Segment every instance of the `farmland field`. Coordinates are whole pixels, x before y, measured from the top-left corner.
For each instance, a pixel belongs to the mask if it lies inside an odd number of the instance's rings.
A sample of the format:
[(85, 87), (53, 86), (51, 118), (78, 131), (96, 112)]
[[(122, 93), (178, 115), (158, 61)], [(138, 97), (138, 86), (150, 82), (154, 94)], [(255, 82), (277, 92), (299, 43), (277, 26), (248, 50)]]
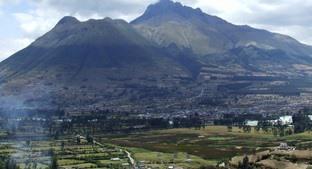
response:
[[(249, 133), (245, 133), (239, 129), (234, 127), (230, 132), (226, 126), (209, 126), (204, 129), (185, 129), (187, 128), (148, 131), (130, 134), (98, 134), (94, 135), (95, 142), (88, 142), (86, 138), (81, 136), (78, 143), (77, 136), (64, 136), (57, 140), (49, 138), (35, 141), (30, 139), (17, 141), (5, 140), (0, 141), (0, 160), (10, 159), (14, 159), (15, 163), (22, 169), (31, 167), (32, 168), (40, 169), (53, 168), (51, 167), (55, 162), (57, 167), (62, 169), (85, 168), (115, 168), (126, 169), (133, 168), (133, 165), (143, 168), (153, 168), (166, 169), (171, 166), (179, 168), (185, 168), (196, 169), (201, 167), (212, 168), (221, 162), (229, 161), (233, 157), (241, 156), (245, 154), (254, 154), (267, 150), (271, 150), (282, 142), (285, 142), (300, 149), (309, 150), (312, 146), (312, 134), (306, 133), (282, 137), (275, 137), (271, 133), (257, 132), (253, 130)], [(265, 165), (269, 161), (263, 161)], [(4, 164), (3, 160), (0, 165)]]
[(116, 136), (109, 139), (106, 141), (113, 142), (121, 146), (143, 148), (152, 151), (168, 153), (173, 153), (182, 152), (191, 154), (202, 158), (214, 165), (219, 161), (226, 161), (235, 156), (247, 154), (250, 154), (261, 151), (271, 149), (277, 146), (282, 142), (285, 142), (298, 148), (302, 148), (304, 149), (312, 147), (312, 134), (306, 133), (282, 137), (276, 137), (272, 135), (272, 133), (257, 132), (253, 131), (250, 133), (245, 133), (237, 128), (233, 128), (233, 131), (229, 132), (226, 126), (210, 126), (200, 130), (190, 129), (174, 129), (153, 131), (142, 133), (116, 137)]
[(20, 168), (41, 168), (43, 169), (48, 168), (52, 168), (53, 162), (57, 163), (57, 167), (63, 169), (82, 168), (80, 169), (89, 168), (120, 168), (125, 169), (130, 168), (129, 160), (125, 152), (117, 147), (109, 145), (101, 145), (92, 144), (82, 140), (79, 144), (73, 139), (65, 139), (63, 140), (52, 140), (44, 141), (46, 140), (36, 141), (26, 141), (2, 142), (0, 149), (0, 157), (8, 157), (14, 160)]

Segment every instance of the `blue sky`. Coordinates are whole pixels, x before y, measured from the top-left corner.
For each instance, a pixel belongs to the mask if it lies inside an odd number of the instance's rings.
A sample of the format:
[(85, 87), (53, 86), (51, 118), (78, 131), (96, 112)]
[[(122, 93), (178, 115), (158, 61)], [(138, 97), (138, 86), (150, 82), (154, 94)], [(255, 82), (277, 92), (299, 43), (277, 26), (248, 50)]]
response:
[[(158, 0), (64, 0), (0, 0), (0, 18), (1, 22), (0, 37), (0, 61), (25, 47), (49, 30), (64, 16), (69, 15), (74, 16), (81, 20), (86, 20), (91, 18), (98, 19), (106, 17), (119, 18), (129, 21), (143, 13), (148, 4), (154, 3)], [(289, 35), (304, 43), (312, 45), (312, 16), (310, 11), (312, 8), (312, 0), (218, 0), (175, 0), (184, 4), (195, 8), (200, 7), (205, 13), (216, 15), (226, 20), (235, 24), (246, 24), (254, 27), (266, 29), (271, 31)]]

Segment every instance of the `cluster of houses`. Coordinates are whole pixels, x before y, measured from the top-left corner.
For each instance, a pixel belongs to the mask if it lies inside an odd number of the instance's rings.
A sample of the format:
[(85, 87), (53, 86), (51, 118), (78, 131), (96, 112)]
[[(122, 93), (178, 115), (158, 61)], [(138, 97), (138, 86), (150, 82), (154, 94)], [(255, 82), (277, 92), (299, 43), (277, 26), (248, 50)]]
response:
[(218, 119), (214, 120), (214, 124), (217, 125), (240, 125), (244, 124), (245, 126), (254, 127), (259, 126), (259, 124), (264, 122), (269, 125), (279, 125), (288, 126), (290, 127), (294, 125), (295, 122), (303, 118), (307, 118), (307, 119), (312, 121), (312, 115), (300, 114), (288, 115), (278, 116), (272, 115), (274, 116), (263, 116), (262, 114), (254, 113), (245, 114), (233, 113), (226, 113), (221, 115)]
[(296, 147), (292, 146), (290, 146), (286, 143), (280, 143), (280, 145), (279, 146), (275, 148), (275, 150), (286, 151), (292, 151), (296, 150)]
[[(277, 119), (273, 120), (268, 120), (269, 123), (273, 125), (277, 125), (278, 124), (290, 126), (293, 124), (293, 116), (287, 115), (289, 116), (281, 116)], [(246, 120), (246, 125), (252, 127), (254, 127), (258, 125), (259, 121), (260, 120)], [(312, 119), (312, 115), (309, 115), (308, 117), (311, 121)]]

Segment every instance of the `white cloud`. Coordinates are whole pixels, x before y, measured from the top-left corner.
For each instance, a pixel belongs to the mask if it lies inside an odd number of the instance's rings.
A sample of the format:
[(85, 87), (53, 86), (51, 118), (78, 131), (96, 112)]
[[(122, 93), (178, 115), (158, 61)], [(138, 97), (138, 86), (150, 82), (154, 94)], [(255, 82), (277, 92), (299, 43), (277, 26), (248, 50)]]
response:
[(90, 1), (84, 0), (29, 0), (34, 4), (35, 8), (25, 12), (15, 13), (14, 15), (20, 24), (20, 28), (24, 31), (26, 38), (36, 38), (45, 33), (53, 27), (62, 17), (68, 15), (76, 17), (82, 21), (87, 20), (91, 18), (95, 19), (99, 19), (107, 17), (124, 19), (130, 21), (144, 12), (145, 9), (148, 4), (153, 3), (158, 0), (151, 0), (143, 2), (140, 0), (134, 0), (130, 1), (126, 0), (117, 0), (113, 1), (99, 0), (94, 0)]
[(4, 15), (3, 14), (3, 9), (2, 8), (3, 2), (2, 1), (4, 0), (0, 0), (0, 16)]
[[(86, 20), (92, 18), (98, 19), (106, 17), (106, 16), (114, 18), (121, 18), (129, 21), (133, 19), (143, 12), (148, 4), (156, 2), (158, 0), (151, 0), (143, 2), (140, 0), (134, 0), (130, 1), (126, 0), (116, 0), (112, 1), (102, 0), (41, 0), (29, 0), (28, 3), (33, 7), (22, 11), (9, 13), (5, 15), (13, 15), (19, 24), (19, 27), (22, 33), (20, 37), (9, 37), (4, 39), (0, 39), (1, 43), (0, 52), (0, 61), (6, 58), (14, 53), (30, 44), (34, 40), (53, 28), (58, 21), (64, 16), (70, 15), (76, 17), (80, 20)], [(4, 0), (0, 0), (0, 4), (8, 6), (14, 4), (18, 4), (21, 0), (14, 0), (10, 1)], [(1, 12), (1, 5), (0, 10)]]
[(2, 39), (0, 42), (0, 61), (5, 59), (9, 56), (10, 56), (15, 53), (15, 52), (24, 48), (32, 42), (32, 39), (22, 38), (20, 39)]
[[(282, 33), (287, 32), (281, 30), (287, 30), (288, 34), (292, 35), (302, 41), (306, 42), (310, 41), (307, 36), (298, 35), (298, 27), (301, 27), (301, 30), (308, 26), (312, 27), (312, 15), (310, 15), (310, 10), (312, 7), (312, 0), (277, 0), (273, 1), (269, 0), (188, 0), (175, 0), (191, 6), (195, 8), (199, 7), (205, 12), (218, 16), (236, 24), (261, 25), (260, 28), (265, 28)], [(20, 23), (21, 27), (25, 32), (26, 36), (35, 38), (52, 28), (61, 17), (67, 15), (74, 16), (81, 20), (86, 20), (92, 18), (96, 18), (97, 19), (106, 17), (121, 18), (130, 21), (140, 15), (148, 5), (157, 1), (158, 0), (116, 0), (112, 1), (104, 0), (29, 0), (35, 4), (35, 9), (27, 11), (26, 13), (17, 13), (15, 15)]]
[(77, 16), (81, 16), (85, 18), (89, 18), (94, 15), (97, 15), (103, 17), (108, 16), (114, 18), (118, 18), (125, 17), (122, 19), (135, 19), (133, 17), (138, 14), (144, 11), (144, 10), (148, 4), (156, 2), (158, 0), (144, 0), (146, 1), (138, 0), (116, 0), (112, 1), (102, 0), (30, 0), (37, 4), (38, 8), (47, 9), (54, 9), (61, 13), (65, 13), (68, 15)]
[(47, 9), (44, 10), (38, 9), (25, 13), (15, 13), (14, 15), (19, 23), (20, 23), (20, 27), (23, 31), (24, 32), (24, 36), (28, 38), (33, 38), (33, 39), (37, 38), (45, 33), (52, 28), (56, 24), (59, 19), (63, 17), (64, 16), (60, 13), (56, 11)]
[(253, 26), (264, 29), (269, 30), (283, 34), (288, 35), (295, 38), (303, 43), (308, 44), (312, 44), (312, 27), (306, 26), (295, 25), (285, 26), (276, 26), (268, 25), (254, 24)]
[(196, 0), (192, 1), (188, 0), (181, 0), (185, 3), (194, 7), (199, 7), (205, 12), (211, 14), (216, 15), (226, 20), (235, 24), (249, 25), (264, 29), (267, 29), (271, 31), (289, 35), (297, 39), (302, 42), (307, 43), (312, 45), (312, 33), (311, 29), (312, 25), (312, 17), (311, 13), (312, 5), (312, 1), (310, 0), (241, 0)]
[[(158, 0), (69, 0), (29, 0), (27, 2), (31, 8), (17, 12), (15, 11), (9, 14), (6, 11), (3, 15), (14, 15), (19, 24), (22, 34), (20, 37), (12, 38), (8, 38), (9, 44), (0, 46), (0, 57), (6, 56), (18, 50), (26, 44), (42, 35), (48, 31), (65, 15), (71, 15), (76, 17), (81, 20), (86, 20), (92, 18), (100, 19), (105, 17), (120, 18), (130, 21), (142, 14), (148, 5)], [(312, 7), (312, 0), (221, 0), (174, 0), (195, 8), (200, 7), (204, 12), (221, 17), (235, 24), (245, 24), (267, 29), (272, 31), (290, 35), (303, 42), (312, 44), (312, 16), (310, 10)], [(19, 0), (0, 0), (0, 16), (2, 10), (1, 6), (23, 3)], [(29, 39), (22, 43), (18, 41), (21, 39)], [(4, 39), (0, 39), (3, 43)]]

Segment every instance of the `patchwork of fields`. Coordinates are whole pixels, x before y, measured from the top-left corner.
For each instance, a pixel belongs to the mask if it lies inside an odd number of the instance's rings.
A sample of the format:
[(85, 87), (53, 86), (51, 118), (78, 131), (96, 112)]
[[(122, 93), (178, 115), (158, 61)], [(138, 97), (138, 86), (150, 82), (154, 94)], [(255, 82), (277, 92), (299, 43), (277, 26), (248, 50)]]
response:
[(88, 144), (85, 140), (78, 144), (78, 143), (71, 139), (63, 140), (35, 141), (28, 142), (23, 141), (9, 142), (2, 142), (0, 149), (0, 157), (8, 157), (15, 161), (20, 168), (36, 168), (40, 169), (53, 168), (51, 163), (55, 162), (57, 163), (57, 167), (63, 169), (69, 169), (100, 168), (114, 168), (127, 169), (131, 167), (129, 160), (126, 153), (121, 149), (115, 146), (109, 145), (105, 145), (101, 146), (93, 144)]
[(200, 130), (190, 129), (176, 129), (153, 131), (142, 133), (116, 137), (116, 135), (107, 141), (112, 142), (121, 146), (144, 148), (151, 151), (171, 153), (179, 152), (183, 152), (198, 156), (208, 161), (213, 164), (216, 164), (221, 161), (226, 161), (235, 156), (255, 153), (274, 148), (283, 142), (285, 142), (300, 149), (307, 149), (312, 148), (312, 134), (306, 133), (282, 137), (275, 137), (272, 133), (256, 132), (253, 129), (251, 133), (245, 133), (241, 130), (235, 127), (230, 133), (226, 126), (210, 126)]
[[(190, 129), (180, 129), (158, 130), (124, 135), (122, 134), (116, 135), (98, 134), (93, 138), (97, 141), (89, 142), (82, 136), (78, 143), (76, 136), (65, 136), (58, 140), (50, 139), (46, 139), (35, 141), (25, 140), (17, 141), (13, 141), (1, 139), (0, 144), (0, 165), (2, 160), (12, 159), (21, 169), (27, 168), (42, 169), (53, 168), (53, 164), (56, 164), (58, 168), (65, 169), (103, 168), (129, 169), (135, 166), (141, 168), (162, 169), (166, 169), (170, 167), (178, 168), (184, 168), (197, 169), (202, 167), (209, 168), (213, 168), (219, 163), (229, 161), (233, 157), (238, 157), (247, 154), (255, 154), (267, 150), (271, 150), (282, 142), (286, 142), (290, 145), (295, 146), (299, 149), (306, 150), (305, 153), (310, 152), (309, 149), (312, 148), (312, 134), (306, 133), (282, 137), (275, 137), (271, 133), (257, 132), (253, 130), (251, 133), (245, 133), (237, 128), (233, 128), (230, 132), (226, 126), (210, 126), (200, 130)], [(273, 162), (265, 160), (262, 162), (270, 164)], [(1, 164), (4, 165), (4, 160)]]

